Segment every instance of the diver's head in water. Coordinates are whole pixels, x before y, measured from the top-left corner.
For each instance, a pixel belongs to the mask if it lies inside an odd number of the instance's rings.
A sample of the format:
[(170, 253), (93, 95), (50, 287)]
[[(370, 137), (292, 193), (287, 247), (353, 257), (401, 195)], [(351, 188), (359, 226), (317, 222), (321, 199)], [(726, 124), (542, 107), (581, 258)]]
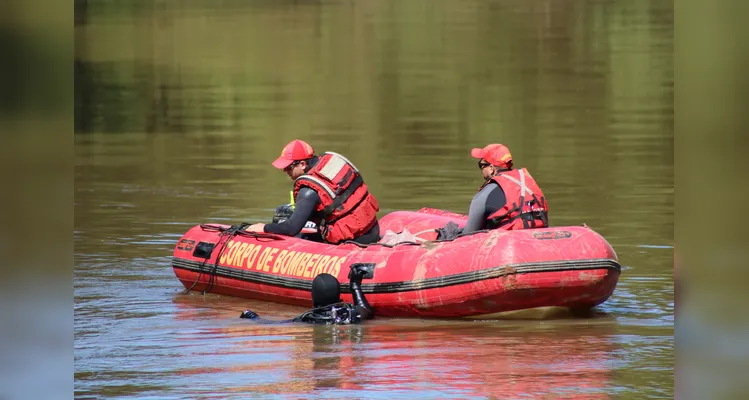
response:
[(341, 301), (340, 296), (340, 285), (337, 279), (333, 276), (323, 272), (315, 277), (312, 283), (312, 292), (313, 308), (322, 307), (337, 303)]

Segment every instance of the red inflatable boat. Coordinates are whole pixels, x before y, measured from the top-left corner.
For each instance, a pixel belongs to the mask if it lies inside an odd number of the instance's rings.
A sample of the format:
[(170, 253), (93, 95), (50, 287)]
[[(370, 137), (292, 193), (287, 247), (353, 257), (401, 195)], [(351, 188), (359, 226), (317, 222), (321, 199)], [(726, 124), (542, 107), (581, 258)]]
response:
[(172, 265), (177, 277), (187, 289), (311, 307), (311, 281), (317, 274), (325, 272), (336, 276), (342, 284), (343, 301), (352, 301), (347, 284), (349, 265), (356, 263), (374, 263), (374, 276), (364, 281), (362, 288), (378, 316), (399, 317), (461, 317), (479, 319), (495, 318), (523, 310), (549, 310), (554, 309), (587, 310), (607, 300), (616, 286), (621, 269), (615, 252), (603, 237), (587, 227), (577, 226), (510, 231), (494, 230), (464, 235), (450, 241), (436, 241), (436, 229), (451, 221), (463, 226), (466, 216), (432, 209), (423, 209), (416, 212), (399, 211), (388, 214), (380, 220), (381, 234), (406, 231), (417, 234), (411, 241), (392, 245), (382, 244), (360, 245), (352, 242), (332, 245), (276, 235), (251, 233), (224, 225), (199, 225), (189, 230), (176, 245)]

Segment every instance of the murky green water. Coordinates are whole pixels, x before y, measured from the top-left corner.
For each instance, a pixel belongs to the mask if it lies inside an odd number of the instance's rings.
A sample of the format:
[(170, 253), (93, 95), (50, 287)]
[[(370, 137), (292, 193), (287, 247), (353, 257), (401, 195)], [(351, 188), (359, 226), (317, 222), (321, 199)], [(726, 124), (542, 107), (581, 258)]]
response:
[[(77, 397), (292, 398), (497, 398), (586, 396), (590, 398), (673, 397), (673, 4), (666, 1), (301, 1), (118, 3), (93, 0), (76, 18), (75, 343), (75, 388)], [(225, 297), (183, 295), (169, 264), (174, 242), (192, 225), (204, 222), (266, 222), (276, 206), (288, 201), (289, 179), (269, 164), (292, 138), (304, 138), (317, 149), (342, 152), (359, 167), (385, 212), (428, 206), (464, 212), (481, 179), (469, 149), (496, 141), (509, 145), (517, 165), (529, 168), (549, 199), (552, 225), (588, 224), (611, 241), (625, 269), (615, 292), (592, 319), (480, 322), (380, 319), (360, 327), (256, 326), (236, 317), (247, 307), (267, 316), (292, 317), (303, 309)]]

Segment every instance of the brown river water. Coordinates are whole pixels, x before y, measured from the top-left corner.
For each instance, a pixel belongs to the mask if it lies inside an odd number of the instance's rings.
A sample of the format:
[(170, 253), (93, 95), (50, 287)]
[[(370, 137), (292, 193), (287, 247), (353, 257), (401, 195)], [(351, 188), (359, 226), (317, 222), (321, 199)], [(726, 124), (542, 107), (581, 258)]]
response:
[[(75, 395), (79, 398), (569, 398), (670, 398), (674, 397), (673, 164), (673, 3), (668, 1), (307, 1), (191, 2), (76, 2), (75, 121)], [(381, 206), (381, 213), (426, 206), (464, 212), (482, 180), (469, 149), (498, 141), (509, 145), (516, 165), (528, 167), (549, 200), (551, 226), (587, 224), (609, 240), (624, 267), (615, 293), (589, 317), (536, 320), (460, 321), (416, 319), (378, 319), (356, 327), (257, 325), (237, 317), (246, 308), (270, 318), (293, 317), (303, 308), (214, 295), (185, 294), (170, 265), (173, 247), (183, 233), (198, 223), (268, 222), (276, 206), (288, 202), (289, 179), (269, 165), (287, 141), (301, 137), (318, 149), (343, 153), (359, 167)]]

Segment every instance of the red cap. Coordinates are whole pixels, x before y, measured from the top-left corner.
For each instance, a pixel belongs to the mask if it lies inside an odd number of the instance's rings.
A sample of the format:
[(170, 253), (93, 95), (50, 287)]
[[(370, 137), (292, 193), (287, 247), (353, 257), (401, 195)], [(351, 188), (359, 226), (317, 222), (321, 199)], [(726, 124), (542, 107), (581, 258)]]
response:
[(495, 166), (502, 168), (510, 168), (512, 164), (512, 157), (508, 148), (502, 144), (490, 144), (483, 148), (473, 148), (471, 152), (471, 156), (478, 159), (483, 159)]
[(284, 169), (295, 161), (310, 159), (314, 154), (313, 148), (308, 144), (301, 140), (293, 140), (284, 147), (280, 156), (272, 164), (275, 168)]

